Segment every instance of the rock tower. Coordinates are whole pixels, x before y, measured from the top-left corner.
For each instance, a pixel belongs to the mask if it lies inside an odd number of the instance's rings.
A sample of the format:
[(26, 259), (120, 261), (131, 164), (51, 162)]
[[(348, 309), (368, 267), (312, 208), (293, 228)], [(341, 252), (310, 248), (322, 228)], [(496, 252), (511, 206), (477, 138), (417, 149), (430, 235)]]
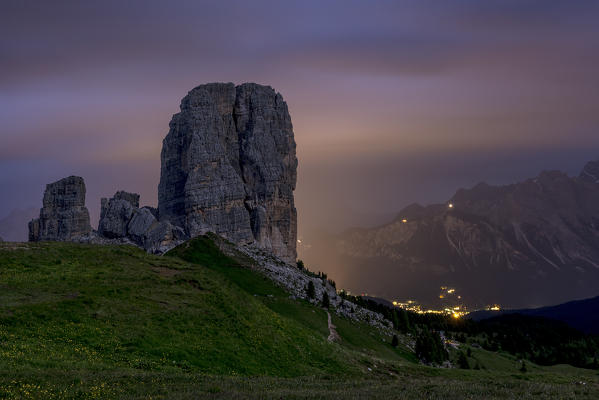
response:
[(213, 83), (196, 87), (183, 98), (179, 113), (174, 115), (170, 123), (170, 130), (163, 142), (161, 157), (161, 177), (158, 190), (160, 219), (181, 227), (192, 237), (210, 231), (239, 244), (255, 243), (287, 261), (293, 262), (296, 257), (297, 218), (293, 194), (295, 188), (297, 163), (296, 148), (290, 115), (282, 96), (270, 87), (251, 83), (236, 86), (231, 83)]
[(29, 222), (29, 241), (35, 241), (49, 240), (54, 241), (67, 241), (91, 233), (91, 228), (89, 214), (85, 204), (85, 200), (86, 190), (83, 178), (75, 176), (71, 176), (47, 185), (44, 193), (43, 202), (43, 206), (40, 212), (40, 217)]

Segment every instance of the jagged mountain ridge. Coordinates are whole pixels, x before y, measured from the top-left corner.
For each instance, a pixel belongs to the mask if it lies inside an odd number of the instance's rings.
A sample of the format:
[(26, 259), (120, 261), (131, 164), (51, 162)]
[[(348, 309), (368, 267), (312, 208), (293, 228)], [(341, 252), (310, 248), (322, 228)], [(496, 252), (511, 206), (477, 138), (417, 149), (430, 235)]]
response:
[(561, 321), (576, 329), (586, 333), (597, 335), (599, 334), (599, 296), (593, 298), (568, 302), (563, 304), (532, 309), (510, 310), (491, 311), (483, 310), (475, 312), (469, 314), (468, 317), (477, 321), (507, 314), (519, 314), (547, 318)]
[(434, 289), (441, 285), (452, 285), (458, 288), (478, 305), (500, 302), (518, 307), (549, 304), (594, 295), (599, 291), (599, 185), (590, 179), (599, 163), (588, 163), (580, 177), (570, 177), (559, 171), (543, 172), (536, 178), (505, 186), (493, 186), (482, 183), (470, 189), (460, 189), (447, 203), (424, 207), (416, 204), (406, 207), (392, 223), (373, 229), (356, 229), (345, 232), (337, 240), (336, 249), (354, 274), (361, 266), (373, 273), (382, 269), (393, 272), (405, 296), (425, 296), (421, 289), (408, 287), (415, 285), (427, 286), (428, 296), (434, 295)]
[(579, 178), (586, 181), (595, 183), (599, 183), (599, 160), (597, 161), (588, 162), (580, 173)]

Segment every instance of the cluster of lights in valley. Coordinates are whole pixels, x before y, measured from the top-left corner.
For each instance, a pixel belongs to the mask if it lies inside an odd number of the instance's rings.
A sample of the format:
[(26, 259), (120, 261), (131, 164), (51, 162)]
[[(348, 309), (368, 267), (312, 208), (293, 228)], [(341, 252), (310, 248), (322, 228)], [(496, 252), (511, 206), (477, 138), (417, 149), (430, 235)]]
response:
[[(414, 300), (408, 300), (404, 302), (396, 301), (392, 301), (393, 306), (409, 311), (421, 314), (441, 314), (451, 316), (457, 319), (463, 317), (469, 313), (466, 306), (462, 305), (458, 305), (447, 307), (440, 309), (423, 309), (421, 305)], [(441, 291), (439, 295), (439, 299), (444, 299), (449, 296), (453, 297), (457, 300), (461, 300), (461, 295), (457, 295), (455, 288), (452, 288), (445, 286), (440, 287)], [(501, 310), (501, 306), (497, 304), (493, 304), (486, 307), (485, 309), (489, 311), (497, 311)], [(447, 209), (454, 209), (454, 203), (447, 203)], [(402, 218), (401, 223), (408, 223), (408, 218)], [(302, 246), (302, 240), (298, 238), (297, 243)], [(303, 245), (307, 247), (312, 247), (308, 245)], [(347, 289), (345, 292), (350, 293)]]
[[(451, 316), (457, 319), (462, 317), (469, 313), (467, 307), (463, 305), (458, 305), (451, 307), (447, 307), (440, 309), (423, 309), (421, 305), (414, 300), (408, 300), (404, 302), (394, 301), (391, 303), (396, 307), (409, 311), (421, 314), (442, 314)], [(444, 299), (448, 296), (455, 296), (459, 301), (462, 297), (456, 294), (456, 289), (445, 286), (441, 286), (441, 290), (440, 299)], [(485, 309), (491, 311), (498, 311), (502, 309), (497, 303), (486, 307)]]

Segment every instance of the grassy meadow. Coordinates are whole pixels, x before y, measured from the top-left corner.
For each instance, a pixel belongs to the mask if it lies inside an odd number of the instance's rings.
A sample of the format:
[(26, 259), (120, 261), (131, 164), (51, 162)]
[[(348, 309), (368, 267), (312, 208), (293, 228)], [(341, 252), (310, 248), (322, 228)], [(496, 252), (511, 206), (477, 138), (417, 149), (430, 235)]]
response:
[(529, 363), (527, 373), (519, 372), (519, 362), (508, 355), (472, 348), (471, 364), (479, 363), (479, 370), (442, 369), (421, 365), (407, 346), (391, 347), (391, 339), (371, 327), (334, 315), (333, 321), (341, 338), (340, 343), (329, 343), (326, 311), (301, 300), (295, 300), (265, 277), (243, 265), (248, 261), (230, 258), (221, 253), (208, 237), (201, 237), (165, 256), (153, 256), (131, 246), (103, 246), (68, 243), (0, 243), (0, 399), (84, 399), (307, 398), (322, 399), (395, 398), (461, 399), (466, 398), (538, 398), (599, 399), (599, 375), (594, 371), (565, 366), (541, 367)]

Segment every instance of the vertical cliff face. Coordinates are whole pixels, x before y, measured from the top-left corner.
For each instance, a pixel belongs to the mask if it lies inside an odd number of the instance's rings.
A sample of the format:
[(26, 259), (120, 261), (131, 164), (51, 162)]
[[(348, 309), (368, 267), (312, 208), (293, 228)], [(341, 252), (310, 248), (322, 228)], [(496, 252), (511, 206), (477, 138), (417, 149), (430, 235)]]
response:
[(231, 83), (215, 83), (196, 87), (182, 100), (180, 113), (173, 116), (168, 134), (163, 141), (161, 175), (159, 187), (159, 214), (161, 219), (182, 227), (192, 236), (212, 231), (236, 243), (255, 243), (287, 261), (293, 261), (296, 257), (296, 213), (293, 196), (296, 182), (297, 161), (292, 126), (286, 103), (272, 88), (255, 84), (244, 84), (236, 87)]
[(62, 241), (70, 240), (87, 234), (91, 232), (91, 228), (88, 210), (85, 206), (85, 200), (86, 190), (83, 178), (74, 176), (71, 176), (47, 185), (44, 193), (43, 202), (43, 206), (40, 212), (40, 217), (29, 222), (29, 241), (36, 241), (49, 240)]

